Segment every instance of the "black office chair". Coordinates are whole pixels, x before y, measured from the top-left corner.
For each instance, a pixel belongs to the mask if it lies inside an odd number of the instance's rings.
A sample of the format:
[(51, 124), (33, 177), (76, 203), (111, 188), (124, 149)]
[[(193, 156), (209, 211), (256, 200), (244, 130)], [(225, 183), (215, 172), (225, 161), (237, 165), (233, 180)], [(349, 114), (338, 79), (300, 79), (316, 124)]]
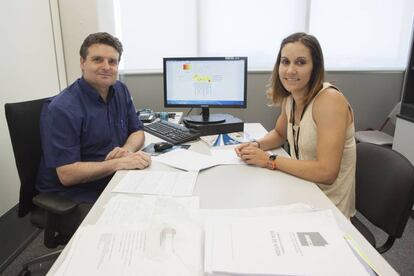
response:
[(367, 143), (371, 143), (379, 145), (392, 147), (394, 137), (388, 134), (389, 133), (384, 132), (384, 128), (389, 124), (395, 128), (397, 116), (400, 112), (401, 106), (401, 102), (398, 102), (394, 107), (380, 127), (379, 129), (375, 129), (369, 128), (365, 130), (357, 131), (355, 133), (355, 138), (357, 142)]
[(377, 250), (378, 252), (383, 253), (390, 249), (396, 239), (401, 237), (410, 215), (414, 202), (414, 167), (407, 158), (390, 148), (368, 143), (357, 143), (357, 150), (356, 177), (356, 208), (367, 220), (387, 233), (388, 237), (385, 243), (381, 246), (377, 247), (374, 235), (371, 232), (360, 220), (354, 217), (351, 220), (354, 225)]
[[(20, 181), (20, 188), (18, 216), (23, 217), (30, 213), (30, 220), (33, 225), (44, 230), (44, 243), (47, 248), (55, 248), (59, 245), (67, 243), (77, 226), (69, 227), (63, 224), (63, 217), (67, 218), (71, 213), (75, 213), (78, 204), (68, 199), (58, 195), (52, 194), (38, 194), (35, 187), (37, 173), (40, 161), (41, 151), (40, 130), (39, 126), (42, 107), (46, 99), (39, 99), (30, 101), (15, 103), (5, 103), (5, 112), (18, 173)], [(41, 256), (26, 263), (23, 268), (21, 275), (31, 275), (28, 266), (31, 264), (43, 261), (56, 256), (61, 251), (57, 251), (52, 254)]]

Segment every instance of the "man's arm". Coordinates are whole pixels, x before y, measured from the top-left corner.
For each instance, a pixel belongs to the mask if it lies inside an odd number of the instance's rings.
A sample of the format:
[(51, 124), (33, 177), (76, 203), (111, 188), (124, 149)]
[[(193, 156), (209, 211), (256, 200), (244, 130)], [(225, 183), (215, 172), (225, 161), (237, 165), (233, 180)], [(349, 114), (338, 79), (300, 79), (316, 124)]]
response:
[(135, 152), (139, 150), (143, 145), (145, 141), (145, 137), (144, 132), (142, 129), (131, 134), (128, 138), (123, 147), (129, 149), (130, 152)]
[(111, 152), (109, 152), (105, 159), (106, 160), (114, 159), (122, 157), (130, 154), (137, 151), (143, 146), (145, 139), (144, 131), (143, 130), (139, 130), (130, 134), (127, 140), (123, 146), (114, 148)]
[(127, 140), (123, 146), (114, 148), (107, 156), (105, 160), (100, 162), (77, 162), (61, 166), (56, 169), (60, 182), (65, 186), (69, 186), (89, 182), (103, 178), (119, 170), (136, 169), (143, 169), (149, 166), (151, 162), (150, 156), (140, 151), (136, 152), (144, 143), (145, 138), (143, 129), (130, 134)]
[(77, 162), (70, 164), (61, 166), (55, 169), (61, 183), (65, 186), (70, 186), (89, 182), (103, 178), (119, 170), (138, 169), (143, 169), (149, 166), (151, 162), (150, 156), (143, 152), (139, 151), (120, 158), (102, 161), (100, 162)]

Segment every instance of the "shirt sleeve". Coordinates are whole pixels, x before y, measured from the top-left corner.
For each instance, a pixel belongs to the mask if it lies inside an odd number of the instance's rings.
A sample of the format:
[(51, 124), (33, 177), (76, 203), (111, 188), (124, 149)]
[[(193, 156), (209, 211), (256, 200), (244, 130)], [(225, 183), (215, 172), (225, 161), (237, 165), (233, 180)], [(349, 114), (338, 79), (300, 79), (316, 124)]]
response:
[(129, 91), (125, 85), (124, 87), (126, 92), (127, 100), (127, 104), (128, 128), (128, 132), (129, 136), (130, 134), (139, 130), (143, 130), (144, 127), (142, 122), (139, 119), (136, 113), (136, 110)]
[(80, 143), (81, 119), (73, 113), (67, 108), (60, 107), (55, 105), (49, 105), (44, 108), (42, 112), (41, 125), (41, 131), (42, 145), (46, 166), (48, 168), (54, 168), (80, 161)]

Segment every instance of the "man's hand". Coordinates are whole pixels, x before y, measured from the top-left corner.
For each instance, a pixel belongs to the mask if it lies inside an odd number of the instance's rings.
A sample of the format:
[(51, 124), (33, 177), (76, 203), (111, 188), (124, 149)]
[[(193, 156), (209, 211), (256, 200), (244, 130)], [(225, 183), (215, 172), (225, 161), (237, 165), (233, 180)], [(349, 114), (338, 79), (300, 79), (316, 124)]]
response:
[(113, 150), (108, 153), (105, 159), (105, 161), (108, 160), (115, 159), (127, 156), (133, 153), (127, 149), (123, 147), (115, 147)]
[(123, 157), (119, 158), (120, 166), (118, 169), (121, 170), (142, 169), (146, 168), (147, 167), (151, 164), (151, 156), (141, 151), (137, 151), (139, 152), (131, 153)]

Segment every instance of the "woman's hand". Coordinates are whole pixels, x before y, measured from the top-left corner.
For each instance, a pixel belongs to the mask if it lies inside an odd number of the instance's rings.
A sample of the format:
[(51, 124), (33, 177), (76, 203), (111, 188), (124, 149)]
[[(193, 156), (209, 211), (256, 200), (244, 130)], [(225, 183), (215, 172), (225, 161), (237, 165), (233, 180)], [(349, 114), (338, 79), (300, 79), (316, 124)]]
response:
[(248, 164), (254, 165), (262, 167), (266, 167), (267, 166), (267, 162), (269, 158), (269, 154), (266, 152), (258, 148), (256, 143), (250, 143), (246, 144), (243, 144), (235, 148), (236, 152), (241, 159)]
[(253, 143), (249, 142), (248, 143), (244, 143), (236, 147), (235, 146), (235, 151), (238, 157), (239, 156), (241, 159), (241, 153), (242, 149), (243, 149), (249, 146), (253, 146), (257, 145), (257, 143)]

